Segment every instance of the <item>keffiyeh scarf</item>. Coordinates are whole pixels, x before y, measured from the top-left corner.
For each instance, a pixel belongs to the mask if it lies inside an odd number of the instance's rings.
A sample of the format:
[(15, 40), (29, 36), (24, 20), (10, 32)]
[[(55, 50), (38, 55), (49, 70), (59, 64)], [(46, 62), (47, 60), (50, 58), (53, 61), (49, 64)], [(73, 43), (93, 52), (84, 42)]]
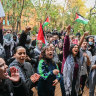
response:
[[(72, 84), (74, 72), (75, 63), (73, 55), (69, 55), (66, 60), (64, 65), (63, 72), (63, 76), (64, 84), (66, 95), (71, 95), (72, 88)], [(81, 61), (80, 59), (76, 58), (77, 63), (79, 66), (79, 68), (77, 78), (75, 87), (76, 91), (77, 95), (78, 94), (80, 82), (80, 74), (81, 64), (80, 60)]]

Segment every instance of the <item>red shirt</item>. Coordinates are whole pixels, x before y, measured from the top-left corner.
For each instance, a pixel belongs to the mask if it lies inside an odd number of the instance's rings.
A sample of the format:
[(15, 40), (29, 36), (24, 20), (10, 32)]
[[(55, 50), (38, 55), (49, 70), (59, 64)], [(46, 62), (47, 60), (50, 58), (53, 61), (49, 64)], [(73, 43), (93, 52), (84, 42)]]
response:
[(73, 78), (77, 79), (79, 66), (76, 61), (74, 69), (74, 76), (73, 74), (74, 77)]

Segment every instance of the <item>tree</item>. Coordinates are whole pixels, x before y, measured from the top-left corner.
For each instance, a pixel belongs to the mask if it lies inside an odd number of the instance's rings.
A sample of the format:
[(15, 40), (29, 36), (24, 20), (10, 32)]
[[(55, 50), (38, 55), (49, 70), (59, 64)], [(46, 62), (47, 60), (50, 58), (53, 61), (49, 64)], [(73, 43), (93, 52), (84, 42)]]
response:
[[(34, 18), (32, 17), (35, 16), (35, 21), (37, 22), (41, 22), (42, 20), (42, 24), (48, 16), (50, 19), (50, 23), (47, 27), (48, 30), (48, 28), (51, 29), (58, 28), (59, 30), (64, 27), (70, 24), (73, 25), (74, 25), (75, 32), (80, 28), (82, 30), (84, 30), (80, 27), (84, 25), (81, 24), (73, 23), (75, 19), (75, 14), (76, 12), (79, 13), (84, 16), (86, 15), (86, 11), (87, 11), (85, 6), (84, 3), (85, 3), (84, 0), (64, 0), (63, 5), (64, 6), (58, 5), (56, 5), (55, 2), (57, 0), (2, 0), (4, 6), (5, 12), (7, 15), (8, 13), (8, 17), (13, 30), (17, 29), (17, 31), (21, 29), (21, 23), (22, 17), (24, 18), (23, 23), (25, 23), (26, 26), (29, 21), (30, 23), (30, 18)], [(86, 27), (87, 29), (87, 26)]]
[[(73, 26), (74, 26), (74, 31), (75, 33), (79, 30), (83, 31), (84, 27), (82, 30), (81, 26), (86, 26), (84, 25), (83, 25), (79, 23), (79, 24), (75, 22), (74, 21), (76, 17), (76, 13), (80, 13), (82, 16), (86, 16), (86, 13), (87, 9), (85, 5), (85, 1), (83, 0), (65, 0), (66, 6), (64, 6), (64, 7), (66, 11), (64, 14), (65, 22), (65, 26), (69, 24)], [(83, 12), (83, 10), (84, 10), (84, 11)]]
[(5, 12), (8, 16), (9, 18), (8, 17), (11, 27), (12, 25), (12, 29), (14, 32), (15, 28), (18, 32), (18, 27), (20, 31), (21, 29), (21, 21), (22, 15), (25, 15), (24, 11), (26, 10), (30, 10), (28, 9), (33, 8), (33, 6), (30, 0), (2, 0), (3, 5)]

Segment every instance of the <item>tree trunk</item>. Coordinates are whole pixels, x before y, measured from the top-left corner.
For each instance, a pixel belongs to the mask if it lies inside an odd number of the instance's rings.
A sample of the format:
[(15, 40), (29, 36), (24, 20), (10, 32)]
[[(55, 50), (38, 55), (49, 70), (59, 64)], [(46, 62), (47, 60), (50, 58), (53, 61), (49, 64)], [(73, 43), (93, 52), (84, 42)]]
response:
[[(15, 23), (16, 25), (15, 20), (15, 10), (14, 12), (16, 4), (13, 4), (13, 11), (12, 22), (12, 30), (14, 33), (15, 29)], [(13, 21), (14, 21), (14, 22), (13, 23)]]
[(21, 21), (22, 13), (24, 8), (24, 0), (23, 1), (23, 2), (19, 2), (23, 4), (22, 5), (21, 11), (19, 17), (20, 21), (17, 21), (17, 32), (21, 30)]
[(7, 26), (7, 14), (5, 14), (5, 26)]

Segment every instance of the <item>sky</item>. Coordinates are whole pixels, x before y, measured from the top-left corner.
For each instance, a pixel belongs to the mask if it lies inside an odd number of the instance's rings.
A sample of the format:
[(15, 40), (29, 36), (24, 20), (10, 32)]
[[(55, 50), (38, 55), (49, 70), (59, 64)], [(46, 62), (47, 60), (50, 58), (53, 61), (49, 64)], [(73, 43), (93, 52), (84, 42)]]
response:
[(84, 4), (88, 7), (87, 8), (93, 7), (95, 3), (95, 0), (86, 0), (86, 4)]
[[(94, 6), (95, 2), (95, 0), (82, 0), (86, 2), (85, 4), (87, 8), (92, 8)], [(63, 5), (64, 7), (64, 1), (66, 0), (54, 0), (56, 1), (55, 4)], [(34, 1), (36, 0), (31, 0), (31, 1), (34, 5)], [(41, 1), (41, 3), (42, 3), (42, 2)]]
[[(95, 3), (95, 0), (83, 0), (87, 2), (85, 4), (87, 8), (93, 7)], [(64, 0), (56, 0), (56, 4), (64, 5), (62, 4), (64, 4)]]

